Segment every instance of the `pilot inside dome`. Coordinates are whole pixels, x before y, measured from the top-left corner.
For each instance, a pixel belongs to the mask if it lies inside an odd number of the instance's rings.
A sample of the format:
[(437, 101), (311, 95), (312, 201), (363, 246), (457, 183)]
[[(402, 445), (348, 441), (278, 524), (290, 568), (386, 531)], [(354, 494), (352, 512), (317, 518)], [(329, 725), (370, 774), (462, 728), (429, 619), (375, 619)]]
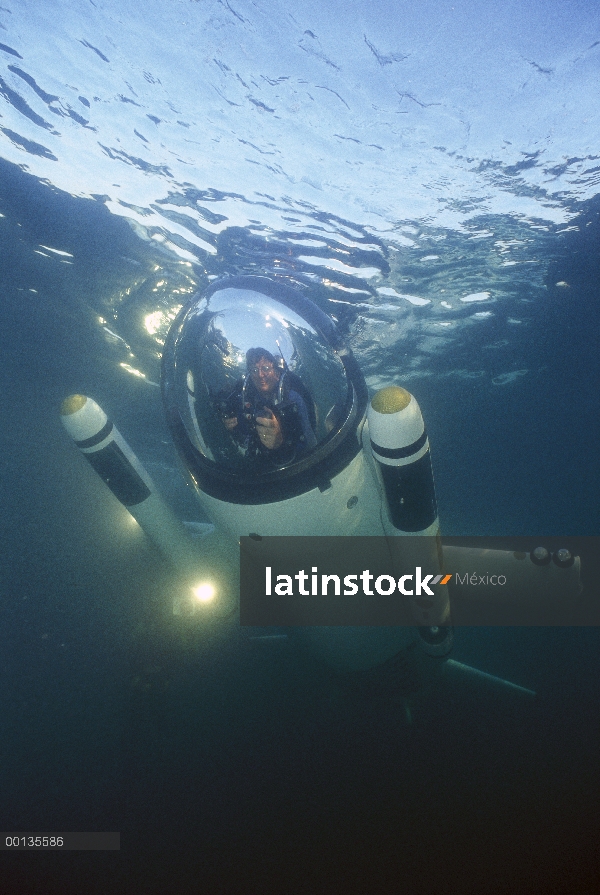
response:
[(247, 374), (235, 384), (235, 388), (218, 403), (224, 426), (236, 442), (246, 458), (263, 466), (288, 464), (313, 448), (317, 442), (315, 433), (316, 421), (314, 402), (301, 379), (289, 370), (282, 355), (278, 360), (264, 347), (252, 347), (246, 353)]

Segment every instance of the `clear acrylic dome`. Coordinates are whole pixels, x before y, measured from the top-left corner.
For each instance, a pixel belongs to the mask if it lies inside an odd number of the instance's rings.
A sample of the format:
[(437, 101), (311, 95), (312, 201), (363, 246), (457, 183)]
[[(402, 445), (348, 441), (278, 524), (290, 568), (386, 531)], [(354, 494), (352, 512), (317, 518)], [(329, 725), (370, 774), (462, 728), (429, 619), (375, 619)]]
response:
[[(356, 430), (364, 381), (331, 320), (300, 292), (266, 278), (241, 277), (220, 281), (195, 298), (177, 317), (167, 339), (163, 360), (163, 391), (168, 421), (180, 454), (197, 486), (214, 494), (233, 482), (251, 491), (272, 481), (290, 480), (339, 450), (340, 444), (347, 441), (348, 429), (353, 431), (353, 445), (357, 445)], [(272, 414), (283, 434), (283, 444), (276, 449), (266, 450), (257, 438), (256, 418)], [(270, 377), (272, 388), (267, 393), (264, 378)]]

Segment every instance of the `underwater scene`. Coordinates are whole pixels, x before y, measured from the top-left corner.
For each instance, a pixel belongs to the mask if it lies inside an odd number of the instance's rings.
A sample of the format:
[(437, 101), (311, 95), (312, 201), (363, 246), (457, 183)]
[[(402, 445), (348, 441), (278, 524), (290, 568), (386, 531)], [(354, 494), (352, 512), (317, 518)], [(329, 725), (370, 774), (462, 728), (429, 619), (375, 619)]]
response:
[[(0, 451), (2, 499), (0, 551), (0, 803), (1, 893), (397, 893), (592, 893), (600, 887), (600, 657), (599, 530), (600, 8), (589, 0), (490, 3), (486, 0), (297, 0), (3, 0), (0, 9)], [(344, 379), (348, 368), (313, 332), (330, 333), (350, 350), (370, 395), (400, 385), (418, 400), (429, 440), (440, 530), (448, 538), (494, 539), (513, 551), (517, 542), (580, 554), (583, 589), (566, 624), (455, 624), (451, 654), (422, 653), (457, 673), (415, 684), (412, 645), (377, 662), (359, 658), (379, 628), (362, 629), (351, 669), (335, 667), (279, 627), (247, 627), (233, 611), (182, 610), (183, 578), (77, 448), (61, 421), (68, 396), (89, 396), (115, 425), (169, 509), (164, 530), (181, 528), (199, 562), (235, 577), (239, 553), (210, 551), (213, 534), (354, 534), (305, 495), (270, 487), (272, 468), (260, 467), (266, 490), (258, 498), (242, 472), (243, 438), (228, 434), (244, 362), (244, 319), (213, 301), (223, 338), (238, 332), (239, 367), (218, 366), (218, 338), (203, 362), (216, 384), (204, 419), (194, 413), (180, 321), (196, 319), (222, 281), (261, 283), (266, 296), (299, 295), (276, 344), (298, 406), (316, 399), (297, 431), (306, 455), (293, 456), (300, 471), (365, 417)], [(16, 837), (119, 832), (119, 848), (33, 849)], [(221, 484), (201, 503), (182, 467), (193, 454), (200, 475), (222, 454)], [(171, 392), (189, 409), (190, 448), (180, 448), (168, 410)], [(280, 376), (275, 347), (270, 357), (247, 354), (248, 376)], [(300, 501), (286, 529), (276, 495)], [(325, 494), (330, 483), (318, 479), (311, 494)]]

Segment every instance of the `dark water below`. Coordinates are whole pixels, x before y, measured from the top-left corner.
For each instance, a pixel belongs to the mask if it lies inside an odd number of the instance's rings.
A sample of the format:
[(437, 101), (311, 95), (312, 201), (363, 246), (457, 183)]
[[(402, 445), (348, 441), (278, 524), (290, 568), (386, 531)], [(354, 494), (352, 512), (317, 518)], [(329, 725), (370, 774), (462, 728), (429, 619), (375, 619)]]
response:
[[(525, 709), (453, 692), (435, 693), (407, 725), (403, 704), (385, 680), (369, 688), (349, 689), (282, 646), (258, 648), (239, 635), (179, 630), (165, 609), (170, 573), (141, 538), (122, 537), (123, 516), (64, 435), (57, 415), (61, 400), (72, 391), (90, 393), (109, 408), (138, 453), (158, 468), (174, 465), (156, 387), (120, 371), (121, 345), (108, 342), (96, 318), (101, 314), (136, 351), (135, 365), (154, 380), (158, 360), (140, 336), (140, 317), (152, 306), (151, 273), (157, 264), (168, 289), (215, 272), (243, 269), (256, 246), (245, 233), (207, 269), (186, 273), (94, 202), (72, 199), (6, 165), (3, 170), (1, 349), (2, 574), (0, 588), (2, 794), (0, 812), (2, 830), (119, 830), (121, 852), (2, 856), (0, 890), (8, 893), (203, 892), (594, 892), (598, 878), (600, 638), (597, 628), (469, 629), (457, 633), (455, 657), (539, 691), (539, 705)], [(449, 534), (586, 535), (597, 534), (597, 224), (593, 242), (574, 241), (552, 260), (554, 280), (570, 282), (569, 302), (554, 293), (528, 317), (527, 335), (514, 340), (512, 369), (546, 370), (505, 388), (448, 375), (448, 370), (477, 367), (477, 341), (461, 338), (410, 381), (423, 408), (432, 442), (442, 525)], [(32, 253), (36, 244), (69, 246), (77, 261), (69, 267)], [(387, 376), (386, 357), (378, 368), (365, 346), (370, 375)], [(357, 317), (350, 307), (343, 323), (351, 332)]]

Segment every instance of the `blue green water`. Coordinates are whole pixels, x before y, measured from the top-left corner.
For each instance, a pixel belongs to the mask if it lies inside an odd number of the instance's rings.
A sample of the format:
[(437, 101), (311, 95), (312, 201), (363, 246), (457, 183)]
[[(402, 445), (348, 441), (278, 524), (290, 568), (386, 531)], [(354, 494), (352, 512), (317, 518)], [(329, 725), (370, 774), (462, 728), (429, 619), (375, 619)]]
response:
[(407, 726), (403, 705), (389, 680), (348, 689), (279, 644), (261, 649), (235, 631), (184, 629), (168, 615), (172, 576), (67, 439), (58, 419), (59, 403), (71, 392), (90, 394), (105, 408), (184, 518), (202, 518), (177, 472), (158, 391), (161, 346), (172, 312), (216, 275), (248, 272), (285, 276), (340, 321), (372, 389), (397, 381), (417, 396), (429, 431), (442, 529), (446, 534), (579, 537), (598, 534), (598, 295), (600, 211), (597, 195), (597, 10), (590, 4), (549, 3), (546, 8), (431, 2), (419, 7), (355, 4), (353, 17), (333, 3), (288, 9), (285, 3), (167, 3), (115, 4), (8, 3), (1, 9), (0, 288), (2, 518), (0, 598), (2, 830), (120, 830), (121, 852), (3, 856), (3, 892), (254, 891), (595, 892), (600, 714), (598, 628), (458, 630), (454, 657), (539, 691), (540, 706), (519, 713), (459, 695), (441, 694)]

